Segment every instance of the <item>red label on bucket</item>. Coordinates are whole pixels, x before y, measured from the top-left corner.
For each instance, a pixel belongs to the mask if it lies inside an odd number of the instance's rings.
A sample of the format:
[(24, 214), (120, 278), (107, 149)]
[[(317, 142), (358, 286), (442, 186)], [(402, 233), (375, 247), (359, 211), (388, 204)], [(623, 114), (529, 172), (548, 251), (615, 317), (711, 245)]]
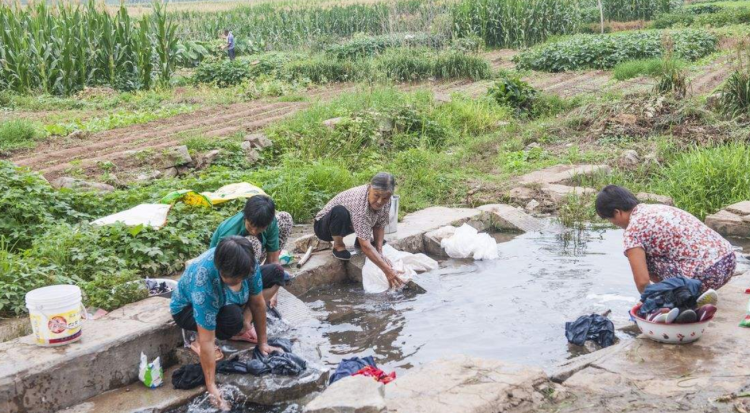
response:
[(82, 331), (80, 331), (68, 337), (67, 337), (56, 339), (51, 339), (49, 340), (49, 344), (56, 344), (63, 343), (77, 339), (80, 335), (81, 335)]

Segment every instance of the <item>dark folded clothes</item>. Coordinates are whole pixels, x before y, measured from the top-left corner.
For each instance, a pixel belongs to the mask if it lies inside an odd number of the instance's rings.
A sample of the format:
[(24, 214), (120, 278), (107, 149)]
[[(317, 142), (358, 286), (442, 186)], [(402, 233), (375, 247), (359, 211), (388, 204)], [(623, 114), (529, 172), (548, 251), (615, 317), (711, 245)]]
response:
[(647, 286), (641, 296), (641, 300), (642, 304), (638, 312), (639, 317), (645, 317), (649, 314), (659, 309), (664, 308), (692, 309), (696, 307), (697, 300), (701, 293), (702, 284), (700, 281), (680, 276), (669, 278), (657, 283)]
[(587, 316), (582, 316), (573, 322), (566, 322), (565, 329), (565, 334), (568, 341), (573, 344), (580, 346), (584, 345), (586, 340), (592, 340), (602, 347), (607, 347), (613, 345), (615, 340), (614, 327), (613, 323), (607, 318), (598, 314), (594, 314)]

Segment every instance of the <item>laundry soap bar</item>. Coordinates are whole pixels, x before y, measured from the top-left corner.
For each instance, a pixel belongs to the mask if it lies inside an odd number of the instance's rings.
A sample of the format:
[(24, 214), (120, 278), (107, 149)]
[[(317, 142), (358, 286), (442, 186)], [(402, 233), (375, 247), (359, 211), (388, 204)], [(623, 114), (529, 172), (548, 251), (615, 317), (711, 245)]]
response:
[(740, 327), (750, 327), (750, 302), (749, 300), (748, 305), (746, 310), (746, 314), (744, 318), (740, 323)]

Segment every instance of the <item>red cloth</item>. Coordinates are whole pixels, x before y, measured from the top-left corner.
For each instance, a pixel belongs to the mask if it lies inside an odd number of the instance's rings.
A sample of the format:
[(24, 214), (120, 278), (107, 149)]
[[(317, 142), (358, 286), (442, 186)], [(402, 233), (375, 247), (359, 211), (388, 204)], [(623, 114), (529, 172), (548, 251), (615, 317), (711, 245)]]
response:
[(353, 376), (362, 375), (368, 377), (373, 377), (377, 381), (384, 384), (388, 384), (396, 379), (396, 373), (394, 372), (387, 374), (381, 370), (370, 366), (366, 366), (353, 374)]

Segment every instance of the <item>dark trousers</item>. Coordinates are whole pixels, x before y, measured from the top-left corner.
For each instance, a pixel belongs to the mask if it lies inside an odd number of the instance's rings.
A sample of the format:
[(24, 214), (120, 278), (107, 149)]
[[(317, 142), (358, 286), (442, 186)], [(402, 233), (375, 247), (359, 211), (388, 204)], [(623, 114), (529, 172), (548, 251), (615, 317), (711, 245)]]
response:
[(262, 265), (260, 268), (263, 286), (264, 289), (270, 288), (277, 285), (282, 286), (286, 286), (286, 280), (285, 271), (283, 267), (279, 264), (273, 263), (275, 264), (270, 264)]
[(314, 230), (315, 234), (320, 240), (327, 241), (333, 241), (333, 236), (339, 236), (344, 237), (355, 232), (351, 220), (351, 216), (348, 210), (343, 206), (339, 206), (334, 207), (334, 208), (322, 218), (314, 223)]
[[(217, 316), (217, 320), (215, 332), (217, 338), (221, 340), (227, 340), (235, 336), (240, 333), (244, 325), (243, 309), (239, 305), (233, 304), (222, 306)], [(182, 329), (190, 331), (197, 331), (197, 324), (194, 317), (193, 305), (189, 305), (180, 312), (173, 315), (174, 322)]]
[(231, 61), (233, 61), (235, 58), (235, 50), (233, 49), (227, 49), (227, 53), (230, 60)]

